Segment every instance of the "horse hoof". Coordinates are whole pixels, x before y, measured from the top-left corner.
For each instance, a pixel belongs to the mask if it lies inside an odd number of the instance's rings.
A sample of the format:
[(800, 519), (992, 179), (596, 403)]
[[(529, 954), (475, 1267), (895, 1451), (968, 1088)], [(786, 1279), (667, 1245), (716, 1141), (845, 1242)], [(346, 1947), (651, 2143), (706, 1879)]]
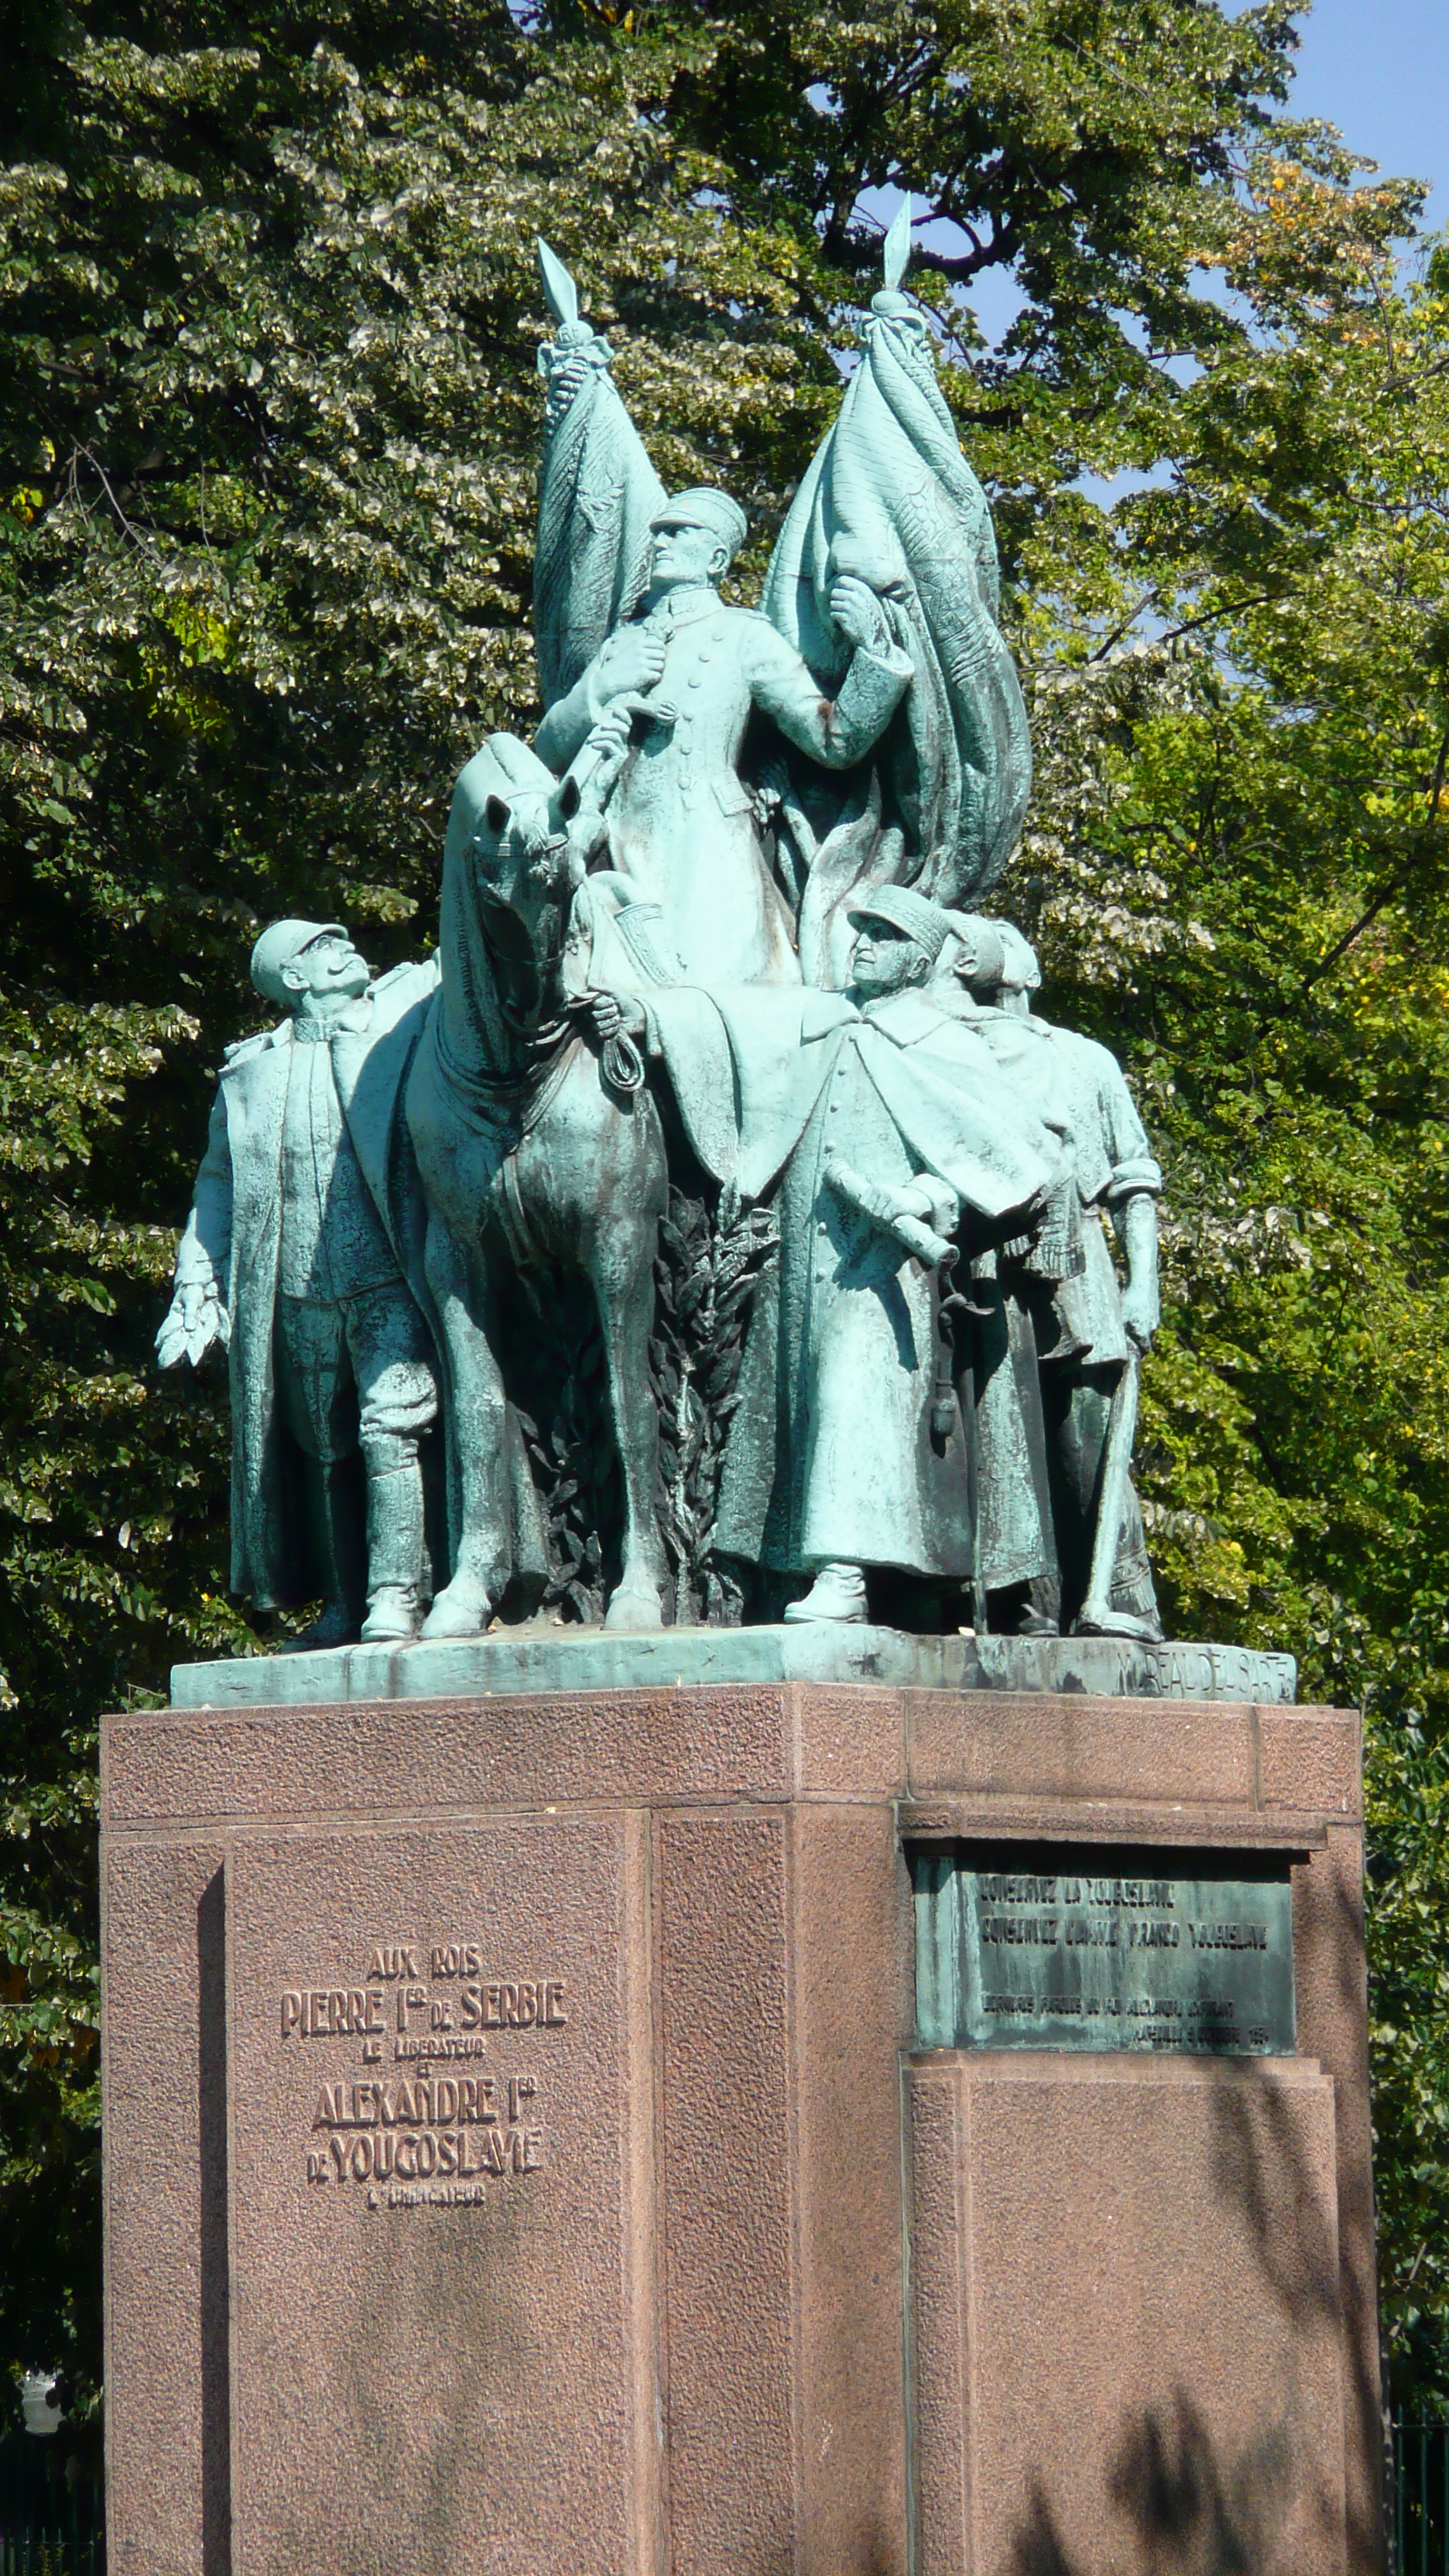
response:
[(662, 1610), (658, 1591), (653, 1586), (625, 1587), (621, 1585), (611, 1599), (604, 1622), (606, 1629), (632, 1631), (660, 1629), (663, 1625)]
[(488, 1594), (475, 1584), (455, 1579), (435, 1600), (420, 1632), (423, 1640), (470, 1638), (481, 1634), (486, 1630), (491, 1614), (491, 1604)]

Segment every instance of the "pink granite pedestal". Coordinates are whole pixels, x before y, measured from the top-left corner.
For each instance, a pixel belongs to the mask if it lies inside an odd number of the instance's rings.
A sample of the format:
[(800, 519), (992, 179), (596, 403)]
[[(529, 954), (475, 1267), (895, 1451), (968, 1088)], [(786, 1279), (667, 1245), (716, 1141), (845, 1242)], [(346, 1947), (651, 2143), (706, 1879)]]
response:
[[(1037, 2576), (1370, 2576), (1382, 2563), (1357, 1724), (1333, 1710), (787, 1683), (139, 1714), (108, 1721), (104, 1773), (104, 1932), (110, 2565), (114, 2576)], [(1291, 1854), (1297, 2053), (1257, 2058), (916, 2047), (910, 1843), (983, 1839)]]

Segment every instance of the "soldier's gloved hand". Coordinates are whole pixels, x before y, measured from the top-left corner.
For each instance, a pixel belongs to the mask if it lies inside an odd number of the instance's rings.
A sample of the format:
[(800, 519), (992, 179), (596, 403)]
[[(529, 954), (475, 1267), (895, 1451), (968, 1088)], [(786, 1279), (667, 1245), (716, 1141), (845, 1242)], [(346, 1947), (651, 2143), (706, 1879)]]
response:
[(1122, 1294), (1121, 1311), (1123, 1327), (1130, 1344), (1139, 1355), (1145, 1355), (1150, 1349), (1160, 1322), (1160, 1301), (1155, 1285), (1145, 1280), (1129, 1278)]
[(590, 370), (587, 361), (579, 357), (571, 357), (558, 364), (541, 365), (540, 371), (545, 376), (545, 425), (550, 432), (558, 426)]
[(164, 1368), (177, 1364), (184, 1356), (195, 1366), (213, 1344), (227, 1349), (230, 1339), (230, 1319), (215, 1282), (194, 1280), (180, 1284), (157, 1335), (155, 1346), (159, 1365)]
[(656, 632), (638, 624), (624, 624), (611, 635), (601, 649), (595, 669), (595, 685), (599, 699), (605, 700), (653, 688), (663, 674), (666, 651), (665, 639)]
[(878, 597), (866, 582), (856, 575), (842, 574), (836, 578), (830, 593), (830, 613), (835, 624), (855, 647), (881, 653), (890, 646), (890, 631)]

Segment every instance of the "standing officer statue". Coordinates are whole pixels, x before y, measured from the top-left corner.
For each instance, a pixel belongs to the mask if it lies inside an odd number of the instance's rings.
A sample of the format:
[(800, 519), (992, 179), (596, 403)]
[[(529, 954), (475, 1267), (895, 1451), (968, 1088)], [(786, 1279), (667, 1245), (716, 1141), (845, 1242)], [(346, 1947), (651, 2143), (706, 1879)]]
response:
[(661, 932), (691, 981), (799, 983), (790, 914), (767, 861), (755, 806), (740, 766), (757, 715), (826, 770), (851, 769), (879, 738), (912, 680), (911, 659), (893, 643), (881, 606), (863, 580), (842, 575), (832, 586), (829, 610), (849, 658), (838, 691), (824, 691), (799, 654), (762, 614), (722, 602), (717, 589), (747, 533), (745, 513), (724, 491), (697, 487), (662, 503), (652, 518), (648, 584), (639, 612), (615, 628), (568, 695), (549, 708), (536, 738), (539, 755), (561, 775), (610, 708), (624, 707), (643, 730), (608, 801), (609, 864), (661, 910)]
[(425, 1559), (424, 1492), (418, 1441), (437, 1416), (431, 1335), (407, 1274), (418, 1277), (422, 1222), (399, 1110), (400, 1090), (437, 976), (436, 963), (403, 966), (373, 985), (368, 966), (341, 925), (290, 920), (271, 925), (256, 942), (250, 969), (256, 989), (289, 1014), (279, 1027), (229, 1048), (188, 1224), (177, 1249), (174, 1300), (156, 1340), (161, 1365), (200, 1358), (214, 1342), (229, 1348), (232, 1418), (232, 1589), (265, 1609), (322, 1597), (323, 1610), (305, 1645), (376, 1642), (409, 1640), (416, 1632)]

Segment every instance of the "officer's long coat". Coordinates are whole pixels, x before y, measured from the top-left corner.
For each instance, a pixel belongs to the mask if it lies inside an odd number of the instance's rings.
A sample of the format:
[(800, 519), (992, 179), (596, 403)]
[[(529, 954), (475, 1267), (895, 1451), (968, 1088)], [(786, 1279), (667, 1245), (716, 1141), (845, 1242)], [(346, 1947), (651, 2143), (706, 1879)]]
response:
[[(215, 1280), (231, 1321), (229, 1364), (232, 1423), (231, 1587), (264, 1608), (312, 1596), (312, 1573), (305, 1563), (305, 1517), (295, 1509), (276, 1405), (273, 1331), (281, 1237), (283, 1124), (293, 1043), (291, 1018), (279, 1027), (229, 1048), (211, 1118), (208, 1142), (176, 1263), (176, 1285)], [(380, 979), (330, 1043), (339, 1099), (358, 1163), (408, 1283), (424, 1312), (429, 1311), (422, 1262), (425, 1216), (400, 1107), (406, 1074), (438, 981), (436, 960), (400, 968)]]
[[(664, 672), (649, 697), (665, 714), (631, 753), (607, 806), (610, 863), (642, 898), (659, 905), (662, 937), (681, 960), (686, 977), (711, 985), (799, 983), (789, 911), (770, 873), (750, 792), (739, 773), (751, 720), (757, 713), (823, 766), (838, 770), (854, 766), (880, 737), (911, 681), (912, 662), (895, 644), (855, 650), (836, 697), (825, 694), (799, 655), (761, 614), (727, 605), (710, 589), (696, 589), (658, 603), (641, 622), (665, 644)], [(538, 752), (561, 772), (606, 706), (593, 664), (566, 699), (550, 710), (538, 734)]]
[(829, 1177), (837, 1154), (866, 1182), (900, 1189), (925, 1172), (949, 1183), (965, 1209), (990, 1222), (1039, 1203), (1061, 1174), (1060, 1140), (1005, 1083), (981, 1037), (913, 989), (856, 1009), (835, 995), (836, 1026), (816, 1043), (813, 1106), (784, 1171), (778, 1203), (781, 1248), (777, 1299), (762, 1300), (753, 1320), (740, 1405), (732, 1423), (715, 1541), (720, 1548), (782, 1570), (804, 1571), (833, 1559), (958, 1581), (972, 1574), (972, 1546), (964, 1426), (943, 1442), (930, 1433), (937, 1350), (933, 1280), (920, 1262), (845, 1197)]

